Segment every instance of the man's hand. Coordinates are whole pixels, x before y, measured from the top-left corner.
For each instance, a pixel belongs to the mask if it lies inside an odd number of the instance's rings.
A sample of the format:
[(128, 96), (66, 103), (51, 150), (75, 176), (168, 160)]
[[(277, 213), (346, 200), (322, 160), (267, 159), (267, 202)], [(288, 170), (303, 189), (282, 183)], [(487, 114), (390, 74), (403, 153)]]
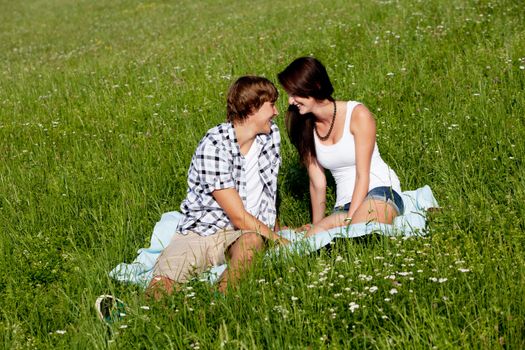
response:
[(271, 241), (273, 241), (282, 238), (278, 235), (267, 226), (248, 212), (247, 212), (241, 199), (237, 191), (233, 188), (227, 188), (213, 191), (212, 195), (219, 205), (225, 212), (228, 217), (235, 228), (239, 230), (256, 232)]

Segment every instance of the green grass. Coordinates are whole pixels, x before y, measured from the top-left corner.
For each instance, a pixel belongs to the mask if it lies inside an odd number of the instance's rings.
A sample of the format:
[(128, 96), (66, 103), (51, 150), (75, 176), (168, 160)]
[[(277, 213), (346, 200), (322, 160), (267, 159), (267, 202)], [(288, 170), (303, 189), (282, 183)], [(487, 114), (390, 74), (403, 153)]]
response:
[[(0, 247), (0, 346), (7, 348), (198, 348), (202, 349), (305, 348), (525, 348), (525, 220), (525, 172), (523, 164), (525, 129), (525, 10), (521, 1), (450, 0), (237, 2), (221, 1), (1, 1), (0, 6)], [(195, 146), (207, 129), (225, 119), (225, 92), (236, 76), (255, 73), (273, 79), (294, 57), (313, 54), (326, 64), (339, 99), (361, 100), (376, 114), (378, 129), (378, 142), (383, 158), (397, 171), (405, 190), (430, 185), (443, 210), (430, 216), (429, 234), (424, 238), (394, 239), (375, 237), (362, 241), (338, 242), (329, 254), (258, 259), (238, 291), (216, 300), (208, 285), (196, 282), (159, 305), (149, 302), (139, 288), (115, 283), (106, 274), (119, 262), (133, 260), (137, 249), (148, 245), (153, 226), (163, 212), (177, 209), (186, 192), (186, 172)], [(280, 97), (283, 166), (280, 177), (281, 220), (290, 227), (309, 221), (307, 180), (285, 135), (283, 117), (287, 99)], [(97, 294), (115, 293), (131, 306), (126, 321), (108, 330), (95, 316), (93, 304)]]

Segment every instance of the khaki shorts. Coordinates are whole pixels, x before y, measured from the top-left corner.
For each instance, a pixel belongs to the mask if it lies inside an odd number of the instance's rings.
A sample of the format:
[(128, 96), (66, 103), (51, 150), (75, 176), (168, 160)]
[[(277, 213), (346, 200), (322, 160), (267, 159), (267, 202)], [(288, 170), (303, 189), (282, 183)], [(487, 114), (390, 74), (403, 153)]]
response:
[(159, 257), (153, 271), (153, 276), (164, 276), (179, 283), (183, 283), (207, 270), (210, 266), (220, 265), (226, 263), (226, 254), (227, 250), (243, 233), (239, 230), (225, 230), (209, 236), (202, 236), (193, 232), (186, 234), (175, 233), (172, 238), (169, 244), (163, 251)]

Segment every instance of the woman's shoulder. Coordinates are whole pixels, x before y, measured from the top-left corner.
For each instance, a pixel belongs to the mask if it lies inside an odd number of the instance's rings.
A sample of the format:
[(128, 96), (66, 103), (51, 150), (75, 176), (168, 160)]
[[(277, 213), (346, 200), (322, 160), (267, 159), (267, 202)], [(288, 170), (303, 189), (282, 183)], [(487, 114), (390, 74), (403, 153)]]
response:
[(375, 119), (373, 115), (369, 109), (363, 104), (358, 101), (352, 110), (350, 130), (353, 132), (358, 129), (370, 127), (375, 127)]
[(359, 114), (360, 115), (370, 113), (371, 116), (371, 114), (367, 107), (363, 103), (359, 101), (349, 100), (338, 100), (338, 105), (344, 106), (345, 110), (346, 109), (347, 113), (351, 113), (352, 119), (355, 115)]
[(373, 117), (372, 113), (370, 111), (363, 103), (359, 102), (355, 102), (355, 106), (352, 111), (353, 115), (366, 116)]

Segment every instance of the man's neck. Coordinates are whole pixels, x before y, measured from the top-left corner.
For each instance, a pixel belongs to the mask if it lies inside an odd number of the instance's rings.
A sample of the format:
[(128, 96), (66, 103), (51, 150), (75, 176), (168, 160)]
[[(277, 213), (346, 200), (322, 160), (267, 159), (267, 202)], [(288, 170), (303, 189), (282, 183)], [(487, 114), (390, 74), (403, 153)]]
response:
[(235, 122), (233, 125), (238, 144), (242, 155), (246, 155), (250, 149), (257, 135), (249, 126), (247, 122), (243, 123)]

